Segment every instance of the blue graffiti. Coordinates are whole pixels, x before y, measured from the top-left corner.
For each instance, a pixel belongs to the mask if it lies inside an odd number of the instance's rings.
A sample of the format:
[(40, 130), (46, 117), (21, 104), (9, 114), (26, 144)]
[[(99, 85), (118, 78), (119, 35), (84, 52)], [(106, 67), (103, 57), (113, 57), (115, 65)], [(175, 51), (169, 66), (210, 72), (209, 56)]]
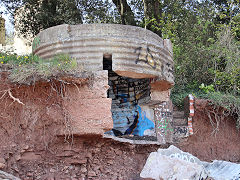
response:
[(128, 135), (133, 133), (133, 132), (137, 126), (139, 117), (139, 113), (140, 112), (136, 111), (136, 115), (134, 115), (134, 120), (130, 127), (125, 131), (124, 135)]
[(144, 136), (144, 131), (148, 129), (153, 129), (155, 127), (153, 122), (146, 117), (146, 113), (142, 113), (142, 110), (140, 106), (138, 104), (137, 106), (137, 110), (139, 115), (138, 120), (138, 122), (136, 128), (134, 129), (132, 134), (135, 135)]
[(142, 112), (141, 106), (138, 106), (138, 102), (147, 102), (150, 97), (149, 79), (133, 79), (124, 77), (117, 75), (114, 71), (109, 70), (109, 85), (110, 87), (108, 93), (108, 97), (112, 99), (112, 105), (111, 107), (113, 123), (113, 130), (105, 133), (109, 134), (113, 134), (116, 136), (130, 135), (130, 134), (134, 135), (143, 136), (145, 130), (154, 128), (154, 123), (146, 117), (146, 113)]
[[(124, 133), (114, 128), (112, 130), (115, 136), (129, 135), (131, 134), (133, 135), (144, 136), (144, 131), (148, 129), (152, 129), (155, 127), (153, 122), (146, 117), (146, 113), (141, 111), (143, 110), (141, 108), (139, 105), (136, 105), (128, 115), (134, 116), (134, 120), (133, 122)], [(119, 123), (123, 124), (121, 117), (121, 116), (117, 118), (116, 117), (117, 114), (115, 114), (115, 118), (114, 124), (118, 118), (118, 123)], [(126, 123), (126, 127), (127, 126), (127, 122), (126, 121), (124, 124)], [(118, 115), (122, 114), (123, 113), (118, 113)], [(128, 121), (129, 123), (129, 119), (127, 116)], [(122, 115), (126, 115), (125, 113)]]
[(121, 94), (117, 96), (119, 97), (118, 98), (120, 99), (120, 103), (124, 103), (128, 102), (129, 95), (127, 94)]

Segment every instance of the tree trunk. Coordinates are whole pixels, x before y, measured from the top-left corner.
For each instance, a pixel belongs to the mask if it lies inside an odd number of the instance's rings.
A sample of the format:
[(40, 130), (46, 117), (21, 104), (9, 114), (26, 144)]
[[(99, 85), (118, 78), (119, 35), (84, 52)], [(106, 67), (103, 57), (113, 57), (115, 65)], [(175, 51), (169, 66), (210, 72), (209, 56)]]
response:
[[(154, 32), (160, 36), (161, 38), (162, 36), (162, 32), (160, 22), (162, 15), (162, 9), (161, 4), (159, 0), (143, 0), (144, 5), (145, 23), (145, 28), (150, 30)], [(153, 20), (154, 18), (154, 21), (150, 21)]]
[(148, 4), (148, 0), (143, 0), (144, 8), (145, 22), (145, 29), (150, 29), (146, 26), (148, 26), (148, 22), (150, 21), (150, 17), (148, 11), (149, 9)]
[(120, 14), (121, 18), (122, 24), (133, 25), (135, 26), (136, 24), (136, 22), (134, 18), (134, 14), (127, 2), (127, 0), (112, 0), (113, 2), (116, 6)]

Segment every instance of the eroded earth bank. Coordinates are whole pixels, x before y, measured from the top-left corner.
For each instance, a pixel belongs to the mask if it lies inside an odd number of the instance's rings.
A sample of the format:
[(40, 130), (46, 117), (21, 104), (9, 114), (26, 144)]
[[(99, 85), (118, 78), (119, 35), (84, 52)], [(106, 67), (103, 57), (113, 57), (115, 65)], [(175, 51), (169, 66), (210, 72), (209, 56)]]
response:
[[(63, 83), (60, 81), (40, 82), (30, 86), (16, 86), (7, 81), (7, 73), (1, 73), (0, 88), (0, 110), (1, 108), (0, 117), (0, 169), (23, 179), (141, 179), (139, 175), (144, 165), (149, 154), (159, 148), (167, 148), (170, 144), (162, 145), (152, 144), (146, 145), (125, 143), (89, 134), (84, 136), (73, 136), (72, 131), (71, 117), (67, 116), (69, 111), (73, 112), (79, 110), (79, 105), (72, 106), (68, 106), (67, 101), (76, 95), (81, 96), (83, 95), (76, 86), (80, 87), (84, 86), (84, 81), (72, 84)], [(181, 149), (190, 153), (202, 160), (209, 161), (216, 159), (234, 162), (240, 162), (240, 142), (239, 133), (235, 126), (235, 122), (231, 117), (221, 120), (217, 134), (212, 134), (214, 129), (209, 120), (207, 112), (211, 107), (206, 101), (200, 100), (195, 100), (195, 114), (193, 118), (193, 126), (194, 134), (175, 145)], [(94, 116), (99, 112), (92, 112), (85, 109), (79, 113), (87, 112), (88, 116)], [(79, 104), (84, 103), (81, 99), (75, 99), (75, 103)], [(84, 129), (84, 121), (82, 125)]]

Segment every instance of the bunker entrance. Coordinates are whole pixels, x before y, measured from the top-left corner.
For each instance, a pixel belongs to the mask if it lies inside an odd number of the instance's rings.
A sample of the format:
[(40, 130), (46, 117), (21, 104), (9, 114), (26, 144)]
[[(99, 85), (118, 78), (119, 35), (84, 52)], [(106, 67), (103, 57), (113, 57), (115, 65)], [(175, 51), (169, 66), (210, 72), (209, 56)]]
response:
[(138, 79), (120, 76), (112, 70), (112, 58), (103, 58), (103, 69), (108, 71), (108, 83), (110, 87), (108, 91), (108, 98), (112, 98), (112, 105), (111, 107), (113, 123), (113, 130), (104, 133), (106, 134), (123, 138), (138, 140), (146, 140), (157, 141), (155, 130), (154, 119), (154, 109), (146, 104), (150, 101), (150, 79)]

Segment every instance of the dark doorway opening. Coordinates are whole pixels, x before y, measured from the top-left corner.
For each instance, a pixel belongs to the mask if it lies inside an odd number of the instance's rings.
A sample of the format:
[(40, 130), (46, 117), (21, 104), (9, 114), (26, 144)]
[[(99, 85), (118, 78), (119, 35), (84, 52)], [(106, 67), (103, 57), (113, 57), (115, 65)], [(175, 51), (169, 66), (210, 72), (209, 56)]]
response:
[[(140, 79), (125, 77), (119, 75), (113, 71), (112, 62), (112, 56), (108, 56), (107, 59), (104, 55), (103, 62), (103, 70), (108, 70), (108, 83), (110, 87), (108, 90), (108, 98), (112, 98), (112, 105), (111, 107), (113, 123), (113, 129), (105, 133), (110, 135), (132, 139), (132, 138), (142, 140), (147, 140), (147, 139), (156, 141), (154, 122), (153, 116), (151, 117), (148, 115), (150, 114), (148, 108), (146, 111), (146, 105), (150, 100), (150, 79)], [(146, 137), (146, 132), (149, 134)]]
[(103, 60), (103, 70), (113, 71), (112, 70), (112, 56), (108, 57), (110, 58), (105, 58), (104, 56)]

